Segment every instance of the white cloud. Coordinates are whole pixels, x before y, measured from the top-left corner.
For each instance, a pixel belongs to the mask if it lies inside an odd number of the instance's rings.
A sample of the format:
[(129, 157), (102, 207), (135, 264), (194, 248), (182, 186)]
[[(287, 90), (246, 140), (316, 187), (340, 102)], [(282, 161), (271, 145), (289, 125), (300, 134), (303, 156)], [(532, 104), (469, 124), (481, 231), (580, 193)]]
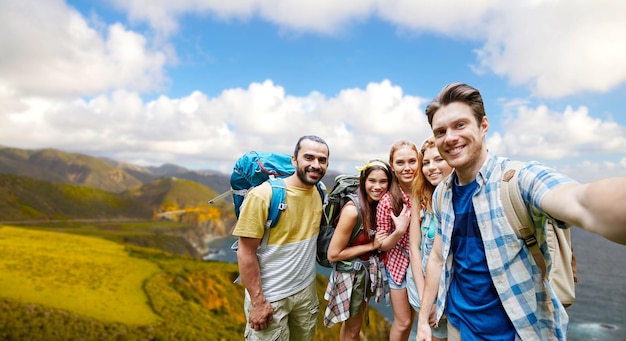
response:
[(589, 161), (584, 161), (577, 164), (555, 167), (561, 172), (568, 175), (578, 181), (583, 182), (589, 182), (601, 179), (613, 177), (622, 177), (626, 176), (626, 157), (616, 162), (608, 161), (601, 161), (597, 162)]
[(485, 45), (477, 52), (481, 68), (506, 77), (514, 84), (527, 85), (540, 97), (560, 97), (588, 91), (597, 92), (606, 92), (626, 82), (626, 46), (623, 42), (626, 35), (626, 2), (610, 0), (587, 1), (582, 0), (570, 1), (524, 1), (506, 2), (489, 21)]
[(546, 159), (560, 159), (588, 154), (619, 153), (626, 151), (626, 128), (611, 120), (604, 121), (600, 119), (591, 117), (586, 107), (581, 107), (575, 110), (568, 106), (563, 113), (555, 112), (543, 106), (532, 109), (521, 105), (515, 114), (503, 120), (501, 124), (503, 131), (488, 138), (489, 149), (498, 154), (514, 157)]
[(327, 34), (335, 33), (346, 24), (352, 21), (365, 19), (373, 12), (376, 0), (346, 0), (342, 1), (326, 0), (301, 0), (297, 1), (281, 0), (241, 0), (233, 1), (211, 0), (181, 0), (177, 1), (159, 0), (114, 0), (117, 7), (127, 12), (131, 20), (138, 22), (145, 21), (156, 31), (161, 35), (169, 35), (174, 34), (179, 30), (178, 18), (191, 13), (202, 16), (207, 15), (219, 20), (247, 20), (256, 15), (285, 29), (294, 32), (313, 32)]
[(320, 0), (287, 1), (269, 0), (228, 1), (204, 0), (171, 1), (117, 0), (117, 5), (129, 13), (131, 19), (148, 22), (157, 32), (165, 35), (176, 33), (178, 17), (192, 13), (197, 15), (210, 14), (223, 20), (238, 19), (246, 20), (255, 15), (280, 27), (283, 31), (320, 33), (330, 35), (342, 34), (346, 25), (377, 16), (397, 27), (402, 32), (414, 32), (447, 36), (451, 39), (470, 38), (485, 44), (476, 51), (477, 59), (474, 68), (477, 73), (492, 72), (507, 78), (513, 84), (529, 87), (538, 97), (562, 97), (583, 92), (606, 92), (626, 82), (626, 46), (623, 42), (626, 32), (626, 2), (613, 0), (525, 1), (483, 0), (472, 1), (458, 0), (429, 1), (425, 0), (356, 0), (342, 1)]
[[(0, 1), (0, 144), (22, 148), (52, 147), (109, 156), (120, 160), (147, 164), (176, 163), (197, 168), (218, 168), (227, 172), (235, 157), (250, 149), (268, 149), (290, 152), (298, 136), (315, 133), (327, 139), (331, 148), (331, 167), (352, 172), (352, 166), (373, 158), (386, 159), (391, 145), (398, 138), (408, 138), (418, 143), (430, 134), (423, 112), (425, 99), (404, 94), (402, 89), (387, 80), (341, 91), (337, 95), (312, 92), (304, 97), (292, 96), (282, 87), (269, 80), (242, 88), (225, 89), (219, 96), (210, 97), (198, 91), (179, 98), (160, 97), (146, 102), (141, 93), (160, 89), (165, 81), (164, 65), (176, 55), (165, 42), (157, 42), (118, 23), (103, 23), (96, 15), (89, 21), (60, 0), (40, 1)], [(473, 1), (388, 1), (217, 1), (131, 1), (116, 2), (136, 22), (148, 21), (162, 38), (176, 33), (179, 18), (184, 15), (209, 15), (226, 20), (251, 18), (254, 14), (286, 30), (331, 34), (350, 23), (376, 15), (403, 30), (485, 40), (477, 58), (482, 71), (491, 71), (508, 78), (515, 84), (528, 84), (540, 96), (563, 96), (583, 91), (606, 91), (624, 82), (626, 75), (626, 48), (622, 41), (626, 33), (626, 3), (615, 1)], [(545, 107), (528, 108), (526, 103), (509, 103), (508, 108), (516, 113), (502, 123), (503, 132), (492, 132), (488, 142), (491, 150), (501, 155), (556, 160), (568, 157), (606, 153), (622, 154), (626, 148), (625, 128), (612, 121), (593, 118), (585, 106), (556, 113)], [(626, 160), (570, 166), (574, 172), (624, 172)]]
[(0, 32), (0, 87), (6, 87), (23, 96), (71, 96), (90, 95), (116, 88), (126, 88), (141, 91), (157, 90), (164, 80), (162, 69), (166, 61), (164, 53), (148, 49), (146, 38), (137, 33), (127, 30), (119, 23), (111, 24), (103, 34), (90, 27), (81, 14), (69, 8), (61, 1), (40, 1), (25, 0), (21, 1), (0, 1), (0, 21), (2, 25)]
[[(149, 160), (150, 164), (172, 163), (207, 165), (213, 160), (227, 160), (226, 164), (219, 167), (226, 171), (237, 156), (251, 149), (291, 152), (298, 137), (307, 134), (316, 134), (326, 139), (330, 145), (333, 167), (346, 169), (372, 158), (387, 158), (389, 148), (396, 138), (407, 138), (418, 142), (430, 134), (421, 107), (425, 100), (403, 94), (401, 89), (387, 81), (369, 84), (365, 89), (347, 89), (334, 98), (327, 98), (316, 92), (304, 97), (286, 96), (284, 89), (269, 80), (262, 83), (253, 83), (246, 89), (226, 89), (219, 97), (211, 98), (200, 92), (194, 92), (185, 97), (174, 99), (163, 96), (145, 103), (136, 92), (117, 90), (108, 95), (100, 95), (88, 101), (36, 98), (22, 101), (30, 108), (17, 114), (5, 115), (6, 124), (0, 127), (0, 144), (24, 148), (37, 148), (45, 146), (94, 154), (104, 153), (121, 161), (142, 162)], [(27, 134), (35, 138), (26, 140), (21, 138)]]
[(472, 1), (454, 0), (441, 0), (437, 1), (423, 0), (379, 0), (377, 11), (379, 16), (393, 24), (408, 30), (422, 32), (431, 32), (453, 36), (471, 37), (478, 38), (484, 36), (485, 22), (491, 13), (503, 4), (503, 0), (476, 0)]

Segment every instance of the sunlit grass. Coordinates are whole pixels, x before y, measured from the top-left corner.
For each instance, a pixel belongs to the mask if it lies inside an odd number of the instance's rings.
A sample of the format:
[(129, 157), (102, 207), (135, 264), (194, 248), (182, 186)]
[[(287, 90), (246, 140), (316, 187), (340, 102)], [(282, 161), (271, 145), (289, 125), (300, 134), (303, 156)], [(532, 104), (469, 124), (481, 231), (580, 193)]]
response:
[(142, 284), (152, 275), (159, 271), (157, 265), (146, 260), (130, 257), (122, 245), (101, 239), (61, 233), (40, 231), (5, 226), (0, 229), (0, 296), (26, 302), (31, 302), (65, 310), (107, 321), (116, 321), (128, 324), (148, 324), (159, 320), (148, 304), (148, 299)]
[[(0, 340), (170, 340), (193, 341), (197, 340), (218, 341), (242, 339), (246, 322), (243, 306), (244, 287), (233, 283), (238, 274), (237, 264), (198, 260), (152, 247), (145, 247), (110, 239), (109, 232), (128, 232), (133, 230), (142, 235), (148, 230), (143, 223), (72, 226), (66, 225), (32, 227), (0, 226)], [(318, 274), (317, 287), (321, 310), (315, 341), (337, 340), (340, 324), (326, 330), (322, 324), (324, 305), (323, 294), (328, 279)], [(376, 310), (370, 309), (370, 325), (362, 329), (369, 340), (387, 340), (390, 326)]]

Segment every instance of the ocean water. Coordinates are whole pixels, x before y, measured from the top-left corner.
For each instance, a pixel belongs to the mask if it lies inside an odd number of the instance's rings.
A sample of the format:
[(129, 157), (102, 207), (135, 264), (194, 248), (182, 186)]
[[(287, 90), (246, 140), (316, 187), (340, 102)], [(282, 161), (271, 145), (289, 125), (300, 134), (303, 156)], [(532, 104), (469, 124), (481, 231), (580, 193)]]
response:
[[(613, 243), (599, 236), (577, 228), (572, 228), (572, 242), (576, 257), (578, 270), (579, 282), (576, 287), (576, 302), (567, 309), (570, 319), (568, 340), (577, 341), (621, 341), (626, 339), (626, 246)], [(230, 250), (230, 246), (235, 239), (230, 237), (209, 242), (209, 248), (214, 252), (206, 258), (235, 263), (236, 254)], [(372, 304), (374, 308), (378, 310), (391, 322), (393, 318), (391, 307), (382, 302)], [(329, 270), (318, 266), (318, 272), (328, 276)], [(409, 340), (414, 340), (413, 334)]]

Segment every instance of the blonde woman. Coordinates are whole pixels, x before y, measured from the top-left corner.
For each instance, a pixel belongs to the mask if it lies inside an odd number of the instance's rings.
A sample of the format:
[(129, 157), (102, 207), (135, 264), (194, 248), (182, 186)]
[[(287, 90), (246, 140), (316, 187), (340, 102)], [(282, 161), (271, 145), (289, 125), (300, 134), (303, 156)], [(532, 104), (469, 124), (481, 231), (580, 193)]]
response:
[[(410, 230), (410, 269), (407, 274), (407, 286), (409, 301), (415, 311), (420, 311), (420, 301), (424, 288), (424, 282), (428, 257), (432, 249), (436, 231), (436, 227), (432, 209), (432, 198), (435, 187), (450, 174), (452, 169), (441, 156), (435, 145), (434, 137), (430, 137), (422, 144), (418, 156), (418, 173), (415, 177), (412, 188), (412, 206)], [(432, 341), (447, 340), (447, 325), (445, 321), (434, 327), (434, 309), (431, 316)]]
[(406, 275), (409, 264), (409, 232), (408, 228), (410, 216), (412, 186), (413, 180), (417, 172), (417, 163), (418, 153), (417, 148), (413, 142), (406, 140), (400, 140), (393, 144), (390, 151), (389, 162), (394, 174), (394, 179), (387, 194), (380, 200), (377, 210), (377, 218), (378, 230), (388, 232), (389, 236), (382, 242), (381, 248), (383, 252), (382, 256), (388, 276), (391, 302), (393, 311), (393, 320), (389, 337), (389, 341), (407, 341), (409, 336), (415, 313), (409, 304), (406, 286)]

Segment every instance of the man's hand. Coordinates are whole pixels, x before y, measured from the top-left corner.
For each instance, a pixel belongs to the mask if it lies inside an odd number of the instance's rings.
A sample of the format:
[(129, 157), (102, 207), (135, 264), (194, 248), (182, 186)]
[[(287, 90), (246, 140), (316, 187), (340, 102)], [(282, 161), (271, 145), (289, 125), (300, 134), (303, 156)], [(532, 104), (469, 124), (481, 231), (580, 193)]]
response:
[(270, 303), (264, 300), (264, 301), (257, 303), (253, 303), (250, 309), (249, 320), (248, 322), (251, 328), (256, 331), (263, 330), (267, 329), (269, 325), (273, 319), (273, 309)]
[(429, 325), (434, 328), (436, 324), (436, 310), (437, 306), (435, 305), (433, 305), (429, 316)]

